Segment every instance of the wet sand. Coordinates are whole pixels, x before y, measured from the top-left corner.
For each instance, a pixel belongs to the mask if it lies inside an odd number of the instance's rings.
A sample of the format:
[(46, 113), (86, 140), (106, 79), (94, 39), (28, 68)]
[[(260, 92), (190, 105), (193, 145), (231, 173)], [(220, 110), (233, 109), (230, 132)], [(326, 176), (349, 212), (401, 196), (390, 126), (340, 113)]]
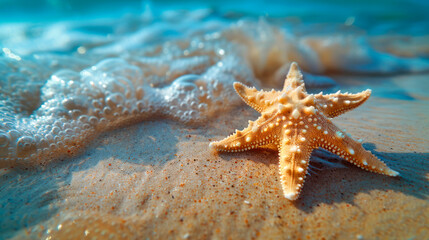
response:
[(218, 154), (208, 148), (209, 141), (222, 139), (238, 128), (244, 128), (248, 121), (258, 118), (258, 113), (245, 105), (223, 114), (199, 126), (188, 126), (169, 120), (148, 121), (112, 131), (99, 137), (79, 156), (50, 164), (45, 170), (25, 169), (2, 169), (0, 194), (1, 214), (0, 230), (6, 238), (14, 235), (18, 239), (80, 239), (84, 237), (140, 239), (254, 239), (423, 239), (429, 235), (429, 199), (429, 132), (427, 107), (429, 103), (429, 75), (411, 75), (395, 77), (336, 77), (340, 84), (328, 92), (343, 91), (356, 92), (369, 88), (373, 90), (371, 98), (362, 106), (335, 119), (334, 123), (346, 129), (354, 137), (363, 138), (365, 147), (402, 175), (398, 179), (365, 171), (344, 162), (345, 168), (329, 168), (325, 167), (308, 177), (299, 199), (293, 203), (283, 197), (278, 174), (278, 154), (269, 150), (256, 150), (240, 153)]

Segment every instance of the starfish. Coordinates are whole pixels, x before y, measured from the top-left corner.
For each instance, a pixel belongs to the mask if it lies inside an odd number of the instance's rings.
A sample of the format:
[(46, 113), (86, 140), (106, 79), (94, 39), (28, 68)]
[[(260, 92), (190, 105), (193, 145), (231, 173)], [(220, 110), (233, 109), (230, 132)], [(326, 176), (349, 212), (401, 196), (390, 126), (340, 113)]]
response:
[(340, 156), (347, 161), (365, 170), (396, 177), (400, 174), (393, 170), (371, 153), (363, 148), (360, 142), (355, 140), (331, 122), (331, 119), (359, 106), (369, 98), (372, 90), (368, 90), (355, 94), (343, 93), (339, 92), (327, 95), (306, 93), (303, 76), (295, 62), (291, 65), (282, 91), (258, 91), (254, 88), (250, 88), (238, 82), (234, 82), (234, 87), (238, 95), (251, 107), (262, 114), (255, 122), (249, 121), (248, 127), (241, 131), (236, 130), (234, 134), (220, 141), (210, 143), (210, 147), (221, 152), (238, 152), (263, 147), (269, 147), (279, 150), (279, 168), (280, 180), (284, 195), (288, 200), (296, 200), (301, 192), (307, 174), (311, 152), (320, 147)]

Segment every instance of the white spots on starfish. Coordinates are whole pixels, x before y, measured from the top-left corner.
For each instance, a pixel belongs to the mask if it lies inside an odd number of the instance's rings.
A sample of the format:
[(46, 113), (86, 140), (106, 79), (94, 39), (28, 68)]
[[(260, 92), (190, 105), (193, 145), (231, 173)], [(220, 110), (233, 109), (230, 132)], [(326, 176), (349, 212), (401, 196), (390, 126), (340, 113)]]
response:
[(305, 143), (306, 139), (305, 137), (301, 137), (300, 139), (303, 143), (304, 141)]
[(296, 200), (296, 199), (298, 196), (296, 192), (285, 192), (284, 194), (285, 198), (289, 199), (290, 200)]
[(286, 129), (284, 133), (287, 134), (288, 134), (292, 131), (290, 129)]
[(367, 161), (364, 159), (363, 161), (362, 159), (362, 164), (366, 166), (368, 165)]
[(349, 105), (350, 104), (350, 100), (346, 100), (345, 99), (344, 104)]
[(297, 145), (293, 145), (289, 147), (291, 148), (288, 150), (292, 153), (301, 153), (301, 150), (299, 146)]
[[(278, 104), (278, 108), (279, 112), (284, 114), (285, 113), (289, 110), (290, 110), (290, 107), (288, 106), (287, 108), (286, 106), (282, 104)], [(289, 105), (291, 104), (287, 104)]]
[(329, 134), (328, 133), (328, 131), (326, 130), (322, 133), (325, 135)]
[(279, 100), (280, 102), (285, 101), (289, 98), (288, 97), (286, 93), (283, 93), (279, 96)]
[(301, 167), (298, 167), (297, 170), (300, 174), (301, 173), (305, 170)]
[(391, 169), (388, 169), (387, 172), (388, 175), (391, 176), (399, 176), (399, 172), (395, 171)]
[(295, 108), (292, 112), (291, 116), (295, 119), (298, 119), (300, 115), (300, 114), (299, 110)]
[(316, 108), (315, 110), (314, 106), (309, 106), (311, 107), (305, 107), (304, 110), (307, 114), (315, 114), (316, 112)]
[(355, 153), (354, 149), (353, 149), (349, 147), (348, 150), (348, 152), (352, 155), (356, 154)]
[(252, 138), (249, 136), (246, 137), (246, 142), (250, 142)]
[(255, 133), (259, 130), (259, 126), (255, 125), (256, 126), (252, 126), (254, 127), (250, 130)]
[(302, 133), (306, 134), (304, 133), (307, 133), (307, 131), (308, 130), (304, 129), (303, 128)]
[(321, 126), (317, 126), (316, 128), (317, 130), (321, 130)]
[(313, 105), (314, 103), (314, 95), (312, 94), (308, 95), (302, 100), (303, 103), (307, 105), (309, 104)]

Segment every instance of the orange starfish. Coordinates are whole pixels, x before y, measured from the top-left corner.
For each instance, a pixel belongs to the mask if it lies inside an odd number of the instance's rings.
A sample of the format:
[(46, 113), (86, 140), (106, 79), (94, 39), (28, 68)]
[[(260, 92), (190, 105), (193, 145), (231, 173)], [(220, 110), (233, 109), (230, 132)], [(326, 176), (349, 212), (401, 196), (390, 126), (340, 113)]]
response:
[(393, 170), (372, 154), (364, 149), (361, 144), (335, 126), (330, 119), (359, 106), (369, 98), (371, 91), (367, 90), (356, 94), (340, 93), (325, 95), (321, 93), (315, 95), (307, 93), (304, 84), (303, 77), (296, 63), (292, 63), (282, 91), (273, 90), (270, 92), (258, 91), (254, 88), (249, 88), (238, 82), (234, 82), (234, 87), (239, 96), (250, 106), (262, 114), (255, 122), (249, 121), (249, 126), (241, 131), (237, 131), (230, 136), (218, 142), (212, 142), (209, 146), (218, 151), (233, 152), (246, 151), (254, 148), (271, 146), (279, 150), (279, 165), (280, 181), (286, 198), (293, 200), (298, 198), (304, 183), (309, 164), (309, 159), (312, 151), (319, 147), (323, 148), (366, 170), (391, 176), (396, 176), (400, 174)]

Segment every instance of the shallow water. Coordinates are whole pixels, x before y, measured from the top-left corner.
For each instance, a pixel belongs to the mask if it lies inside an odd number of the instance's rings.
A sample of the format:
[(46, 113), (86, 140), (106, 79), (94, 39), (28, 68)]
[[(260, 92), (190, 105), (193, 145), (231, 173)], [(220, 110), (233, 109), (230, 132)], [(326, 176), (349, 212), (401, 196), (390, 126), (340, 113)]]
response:
[[(374, 3), (374, 11), (361, 7), (351, 10), (357, 2), (344, 5), (322, 4), (321, 8), (338, 10), (334, 16), (308, 12), (319, 7), (311, 1), (280, 12), (273, 4), (260, 9), (256, 1), (245, 8), (225, 4), (217, 7), (185, 11), (167, 3), (130, 3), (127, 8), (106, 7), (102, 12), (82, 14), (72, 6), (61, 19), (47, 5), (45, 18), (25, 12), (34, 21), (3, 18), (0, 27), (0, 42), (3, 55), (0, 59), (0, 164), (2, 168), (1, 199), (2, 213), (1, 232), (4, 237), (65, 237), (79, 238), (85, 234), (161, 238), (179, 236), (196, 238), (233, 236), (246, 238), (267, 236), (274, 239), (280, 233), (290, 237), (324, 236), (331, 238), (356, 236), (368, 238), (389, 230), (396, 224), (404, 224), (404, 228), (393, 230), (388, 236), (418, 237), (428, 233), (419, 229), (428, 224), (428, 218), (410, 221), (428, 208), (428, 179), (427, 148), (428, 136), (426, 106), (429, 99), (427, 79), (429, 70), (428, 17), (419, 10), (426, 3), (414, 2), (403, 9), (400, 1), (384, 9), (384, 1)], [(373, 88), (373, 97), (366, 105), (338, 120), (339, 124), (365, 140), (367, 148), (386, 159), (387, 164), (404, 175), (402, 180), (394, 180), (361, 171), (341, 162), (332, 165), (348, 168), (318, 174), (306, 184), (301, 202), (295, 205), (283, 199), (277, 180), (277, 154), (263, 151), (234, 155), (216, 155), (207, 148), (209, 141), (220, 139), (258, 115), (245, 107), (231, 86), (236, 80), (258, 88), (281, 88), (288, 66), (294, 61), (299, 63), (310, 91), (357, 91)], [(376, 222), (380, 228), (358, 232), (342, 224), (344, 218), (364, 225)], [(323, 215), (327, 222), (311, 230)], [(209, 229), (202, 230), (194, 225), (204, 221)], [(327, 154), (318, 152), (322, 159), (330, 159)], [(377, 212), (380, 207), (387, 210), (383, 213)], [(58, 11), (65, 6), (53, 6)]]

